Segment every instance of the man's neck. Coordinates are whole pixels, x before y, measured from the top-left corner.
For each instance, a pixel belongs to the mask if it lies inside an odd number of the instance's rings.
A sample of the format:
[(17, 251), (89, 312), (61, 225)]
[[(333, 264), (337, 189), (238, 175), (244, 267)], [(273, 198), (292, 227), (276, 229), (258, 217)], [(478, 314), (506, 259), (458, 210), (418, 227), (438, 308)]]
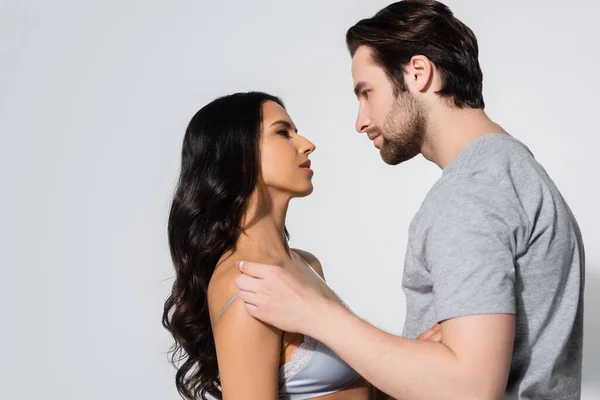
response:
[(426, 159), (435, 163), (442, 169), (446, 168), (470, 142), (479, 137), (492, 133), (508, 134), (502, 127), (491, 120), (482, 109), (473, 109), (467, 108), (463, 109), (451, 108), (441, 105), (439, 105), (431, 110), (427, 131), (426, 139), (422, 149), (422, 154)]

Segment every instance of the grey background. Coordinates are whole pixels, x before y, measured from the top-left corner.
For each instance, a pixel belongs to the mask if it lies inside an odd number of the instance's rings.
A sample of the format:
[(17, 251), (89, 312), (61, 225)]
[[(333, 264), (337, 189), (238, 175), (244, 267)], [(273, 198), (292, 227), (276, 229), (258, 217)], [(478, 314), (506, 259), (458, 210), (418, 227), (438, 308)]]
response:
[[(357, 103), (353, 95), (349, 57), (343, 43), (347, 27), (387, 5), (387, 1), (229, 1), (225, 2), (133, 0), (76, 1), (0, 0), (0, 313), (0, 399), (177, 399), (172, 370), (164, 357), (171, 340), (160, 324), (162, 305), (169, 290), (172, 273), (166, 240), (166, 221), (170, 198), (177, 177), (181, 139), (189, 119), (203, 104), (224, 93), (257, 89), (281, 95), (300, 130), (318, 146), (313, 158), (315, 194), (292, 203), (288, 222), (293, 246), (311, 251), (320, 258), (329, 282), (357, 313), (384, 329), (400, 334), (405, 315), (401, 275), (409, 221), (441, 171), (421, 158), (394, 168), (386, 166), (365, 136), (354, 132)], [(600, 321), (600, 238), (597, 163), (600, 144), (598, 128), (599, 2), (453, 0), (447, 2), (457, 16), (472, 28), (479, 39), (488, 114), (530, 147), (558, 185), (579, 220), (587, 247), (584, 399), (600, 399)]]

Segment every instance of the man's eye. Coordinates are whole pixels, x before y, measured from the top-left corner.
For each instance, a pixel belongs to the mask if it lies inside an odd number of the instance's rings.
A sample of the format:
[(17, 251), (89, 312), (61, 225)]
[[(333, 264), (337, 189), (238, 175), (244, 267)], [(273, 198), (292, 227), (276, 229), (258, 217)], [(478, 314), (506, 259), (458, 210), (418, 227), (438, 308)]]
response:
[(369, 94), (371, 91), (369, 88), (368, 90), (364, 90), (362, 93), (364, 98), (367, 99), (368, 99)]

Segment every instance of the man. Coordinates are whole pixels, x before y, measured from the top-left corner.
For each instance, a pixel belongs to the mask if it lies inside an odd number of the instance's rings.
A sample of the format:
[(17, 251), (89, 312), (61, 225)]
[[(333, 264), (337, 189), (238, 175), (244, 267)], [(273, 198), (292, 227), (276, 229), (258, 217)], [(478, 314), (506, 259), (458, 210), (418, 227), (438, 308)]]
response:
[[(243, 274), (236, 281), (247, 311), (253, 316), (286, 331), (296, 331), (313, 337), (331, 348), (364, 377), (387, 394), (399, 399), (578, 399), (580, 395), (582, 350), (584, 267), (583, 245), (577, 222), (554, 184), (526, 147), (485, 116), (482, 92), (482, 74), (478, 61), (478, 47), (475, 35), (440, 2), (407, 0), (390, 5), (371, 18), (360, 21), (347, 32), (347, 44), (352, 57), (352, 75), (360, 104), (356, 130), (367, 133), (385, 162), (394, 166), (421, 154), (444, 170), (441, 177), (431, 190), (411, 224), (403, 280), (408, 309), (404, 337), (392, 336), (370, 325), (324, 295), (327, 290), (311, 275), (297, 280), (280, 267), (240, 262)], [(441, 325), (442, 343), (413, 340), (421, 332), (437, 322)]]

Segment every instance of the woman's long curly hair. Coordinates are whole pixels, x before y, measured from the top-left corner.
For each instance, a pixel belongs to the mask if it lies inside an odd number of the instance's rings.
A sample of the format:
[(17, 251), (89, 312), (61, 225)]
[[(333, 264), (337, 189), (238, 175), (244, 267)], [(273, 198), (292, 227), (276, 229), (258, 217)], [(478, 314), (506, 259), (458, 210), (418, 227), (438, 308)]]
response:
[(175, 270), (175, 278), (171, 293), (165, 302), (162, 323), (176, 341), (170, 351), (170, 361), (178, 370), (176, 374), (176, 386), (183, 399), (207, 399), (207, 394), (222, 400), (215, 345), (210, 321), (207, 297), (208, 284), (219, 260), (225, 252), (233, 248), (241, 232), (240, 226), (247, 201), (255, 189), (259, 177), (260, 135), (262, 124), (262, 104), (269, 100), (284, 106), (279, 98), (261, 92), (235, 93), (218, 98), (201, 109), (195, 114), (187, 128), (183, 142), (181, 170), (169, 217), (168, 234), (171, 255)]

